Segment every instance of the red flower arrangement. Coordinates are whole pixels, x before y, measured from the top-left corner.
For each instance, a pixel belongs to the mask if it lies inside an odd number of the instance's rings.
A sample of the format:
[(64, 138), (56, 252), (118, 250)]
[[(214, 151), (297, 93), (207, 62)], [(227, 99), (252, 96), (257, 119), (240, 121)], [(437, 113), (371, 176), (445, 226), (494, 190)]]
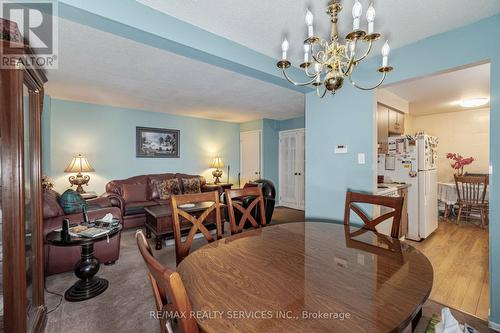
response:
[(460, 154), (456, 153), (447, 153), (446, 158), (452, 161), (451, 166), (452, 168), (456, 170), (460, 170), (458, 174), (463, 174), (463, 170), (464, 166), (472, 164), (475, 160), (473, 157), (465, 158), (463, 158)]

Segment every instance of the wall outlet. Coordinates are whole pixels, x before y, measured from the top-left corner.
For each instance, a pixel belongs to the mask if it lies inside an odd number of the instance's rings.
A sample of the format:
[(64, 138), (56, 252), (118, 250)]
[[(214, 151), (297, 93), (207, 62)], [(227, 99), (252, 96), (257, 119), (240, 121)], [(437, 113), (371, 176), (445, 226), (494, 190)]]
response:
[(335, 148), (335, 154), (347, 154), (348, 152), (347, 145), (337, 145)]
[(358, 164), (360, 164), (361, 165), (366, 163), (366, 161), (365, 154), (363, 153), (359, 153), (358, 156)]

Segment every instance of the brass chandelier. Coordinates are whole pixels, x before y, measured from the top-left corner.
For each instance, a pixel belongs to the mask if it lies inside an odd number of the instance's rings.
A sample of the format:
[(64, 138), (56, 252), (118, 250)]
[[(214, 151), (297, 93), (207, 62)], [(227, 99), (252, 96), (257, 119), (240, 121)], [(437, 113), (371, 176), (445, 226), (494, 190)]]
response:
[[(352, 11), (353, 17), (353, 31), (346, 35), (344, 43), (339, 38), (337, 25), (339, 13), (342, 9), (342, 5), (336, 0), (331, 0), (328, 5), (326, 13), (331, 17), (331, 36), (329, 41), (322, 39), (314, 34), (313, 21), (313, 15), (308, 9), (306, 13), (306, 22), (308, 30), (308, 37), (304, 42), (304, 61), (300, 66), (310, 80), (302, 83), (292, 80), (287, 73), (287, 69), (291, 66), (291, 62), (287, 60), (287, 54), (289, 47), (289, 41), (285, 38), (282, 44), (282, 58), (277, 64), (278, 68), (282, 69), (284, 77), (291, 83), (297, 86), (314, 86), (319, 97), (323, 98), (328, 91), (334, 94), (343, 87), (345, 77), (356, 87), (362, 90), (372, 90), (380, 86), (384, 81), (388, 72), (394, 69), (388, 65), (388, 60), (390, 49), (388, 42), (383, 45), (382, 52), (383, 59), (382, 65), (378, 70), (382, 76), (380, 80), (374, 87), (362, 87), (353, 81), (352, 74), (357, 65), (370, 54), (374, 42), (381, 38), (381, 34), (374, 32), (375, 9), (372, 2), (365, 16), (368, 22), (368, 31), (360, 30), (360, 24), (362, 12), (362, 6), (359, 0), (355, 0)], [(360, 56), (358, 56), (361, 43), (367, 45), (365, 52)]]

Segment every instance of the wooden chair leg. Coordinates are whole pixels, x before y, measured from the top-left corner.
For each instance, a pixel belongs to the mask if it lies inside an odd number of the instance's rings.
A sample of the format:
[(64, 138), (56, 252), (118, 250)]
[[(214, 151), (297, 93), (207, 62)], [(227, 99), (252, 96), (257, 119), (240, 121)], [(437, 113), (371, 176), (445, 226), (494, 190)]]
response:
[(481, 224), (481, 228), (484, 229), (485, 227), (485, 215), (484, 208), (480, 208)]
[(462, 214), (463, 206), (464, 205), (460, 205), (459, 207), (459, 211), (457, 217), (456, 224), (459, 225), (460, 219)]

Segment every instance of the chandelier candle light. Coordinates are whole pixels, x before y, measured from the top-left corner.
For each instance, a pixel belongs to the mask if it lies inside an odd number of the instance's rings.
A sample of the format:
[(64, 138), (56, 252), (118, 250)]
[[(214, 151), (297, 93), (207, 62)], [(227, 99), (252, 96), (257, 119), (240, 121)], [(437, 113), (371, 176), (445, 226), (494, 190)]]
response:
[[(338, 15), (342, 7), (338, 0), (330, 0), (326, 13), (331, 17), (331, 35), (328, 41), (314, 35), (313, 14), (307, 9), (305, 21), (307, 26), (308, 37), (304, 42), (304, 61), (300, 66), (310, 80), (302, 83), (296, 82), (289, 77), (286, 70), (291, 67), (291, 63), (287, 58), (288, 51), (290, 46), (288, 41), (285, 37), (282, 44), (282, 58), (277, 64), (278, 68), (282, 69), (284, 77), (291, 83), (297, 86), (306, 86), (311, 85), (315, 87), (318, 95), (323, 98), (329, 90), (333, 94), (342, 88), (345, 77), (356, 87), (362, 90), (372, 90), (380, 86), (384, 81), (388, 72), (392, 71), (393, 67), (389, 66), (389, 60), (390, 48), (387, 40), (382, 49), (382, 65), (378, 70), (382, 76), (379, 82), (374, 87), (362, 87), (353, 81), (352, 76), (354, 69), (370, 54), (374, 42), (381, 38), (381, 34), (374, 32), (376, 12), (372, 2), (366, 13), (366, 17), (368, 24), (367, 32), (360, 28), (363, 9), (359, 0), (355, 0), (352, 11), (353, 21), (353, 31), (346, 35), (344, 43), (339, 38), (337, 23), (338, 23)], [(363, 43), (367, 45), (364, 53), (359, 57), (359, 45)], [(323, 85), (323, 91), (320, 90)]]

